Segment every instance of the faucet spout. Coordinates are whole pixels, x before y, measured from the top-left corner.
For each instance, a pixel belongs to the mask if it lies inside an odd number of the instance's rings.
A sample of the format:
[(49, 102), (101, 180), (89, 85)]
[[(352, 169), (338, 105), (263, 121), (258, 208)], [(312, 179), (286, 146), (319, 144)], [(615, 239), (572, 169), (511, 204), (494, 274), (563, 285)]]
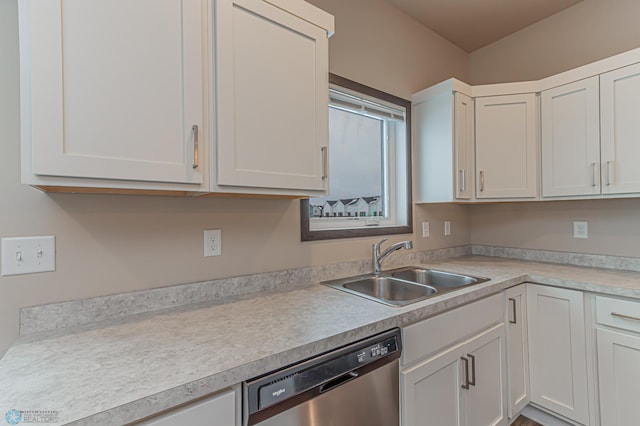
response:
[(381, 245), (387, 240), (386, 238), (373, 245), (373, 255), (374, 273), (379, 274), (382, 272), (381, 263), (383, 259), (384, 259), (392, 253), (398, 250), (403, 249), (409, 250), (413, 248), (413, 244), (411, 240), (404, 241), (396, 243), (390, 246), (381, 253), (380, 251)]

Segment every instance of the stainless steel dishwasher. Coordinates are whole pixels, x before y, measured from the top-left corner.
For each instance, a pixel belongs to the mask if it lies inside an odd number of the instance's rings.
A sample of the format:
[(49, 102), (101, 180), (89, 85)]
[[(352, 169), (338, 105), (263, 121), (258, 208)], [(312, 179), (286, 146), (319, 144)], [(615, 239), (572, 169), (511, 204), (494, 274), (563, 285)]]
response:
[(245, 382), (243, 388), (243, 425), (251, 426), (399, 426), (399, 374), (398, 361), (401, 351), (401, 329), (393, 329), (291, 366)]

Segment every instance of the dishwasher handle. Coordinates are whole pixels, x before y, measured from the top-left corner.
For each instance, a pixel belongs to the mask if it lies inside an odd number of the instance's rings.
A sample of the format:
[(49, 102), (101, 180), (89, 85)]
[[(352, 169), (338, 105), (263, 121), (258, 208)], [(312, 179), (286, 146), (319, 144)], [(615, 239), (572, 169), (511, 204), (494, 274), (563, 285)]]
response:
[(319, 393), (323, 393), (333, 389), (358, 377), (360, 373), (356, 371), (352, 371), (336, 378), (320, 386)]

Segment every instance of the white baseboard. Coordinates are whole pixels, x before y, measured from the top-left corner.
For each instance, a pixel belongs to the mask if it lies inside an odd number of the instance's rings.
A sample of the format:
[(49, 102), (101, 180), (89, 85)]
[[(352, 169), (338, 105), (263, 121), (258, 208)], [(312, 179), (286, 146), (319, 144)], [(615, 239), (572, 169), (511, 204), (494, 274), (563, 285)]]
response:
[(520, 414), (526, 417), (539, 423), (544, 426), (580, 426), (580, 424), (551, 414), (530, 404), (523, 408)]

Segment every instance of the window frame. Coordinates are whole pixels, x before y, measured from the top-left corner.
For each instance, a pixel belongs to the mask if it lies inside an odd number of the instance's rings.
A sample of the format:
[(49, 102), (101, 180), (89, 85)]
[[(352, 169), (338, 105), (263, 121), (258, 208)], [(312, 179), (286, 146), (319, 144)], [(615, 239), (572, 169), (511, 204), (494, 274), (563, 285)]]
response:
[(300, 200), (301, 241), (314, 241), (334, 239), (403, 234), (413, 234), (412, 171), (411, 165), (412, 161), (411, 150), (412, 145), (411, 138), (411, 102), (406, 100), (334, 74), (329, 73), (329, 83), (350, 90), (403, 107), (406, 112), (405, 121), (406, 133), (404, 150), (406, 155), (405, 164), (405, 177), (406, 185), (404, 197), (406, 201), (406, 225), (382, 226), (371, 226), (354, 228), (315, 230), (310, 230), (309, 205), (309, 199)]

